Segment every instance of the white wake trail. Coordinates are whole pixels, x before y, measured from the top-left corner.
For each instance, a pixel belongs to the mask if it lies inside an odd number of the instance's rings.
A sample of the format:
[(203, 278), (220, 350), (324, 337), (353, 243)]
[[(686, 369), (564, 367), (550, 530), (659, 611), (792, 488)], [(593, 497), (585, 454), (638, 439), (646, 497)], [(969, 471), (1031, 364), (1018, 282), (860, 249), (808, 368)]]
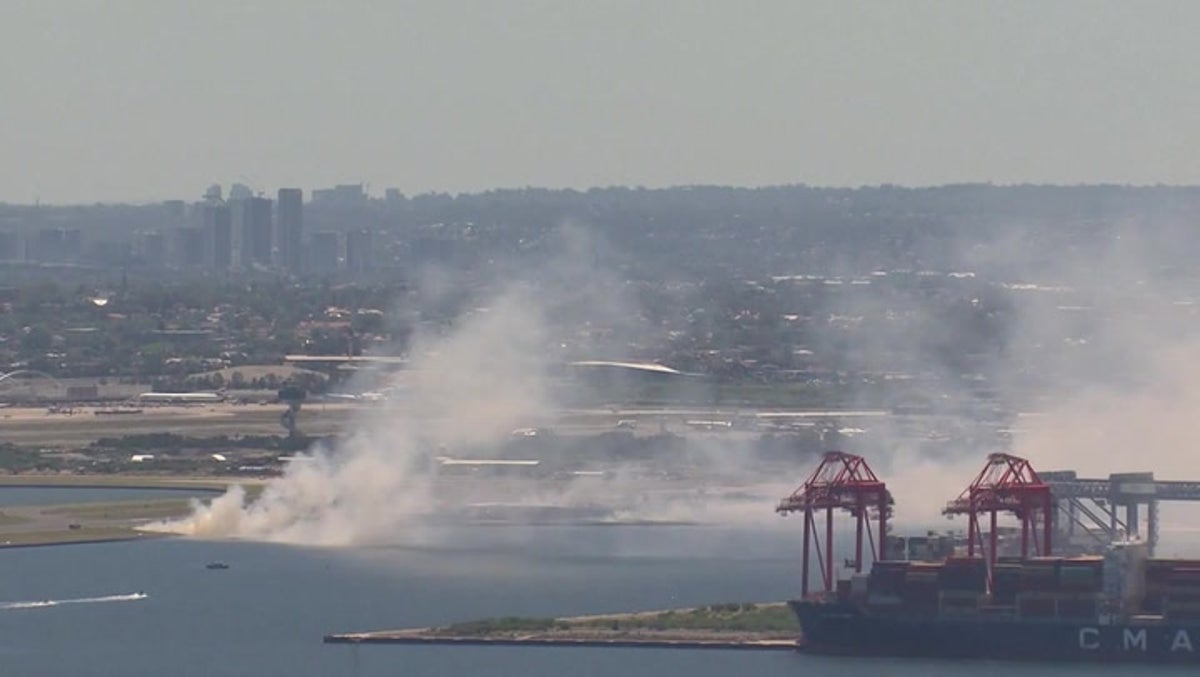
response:
[(0, 610), (12, 610), (45, 608), (63, 605), (139, 601), (149, 597), (145, 593), (137, 592), (138, 593), (123, 594), (94, 597), (77, 598), (54, 600), (23, 601), (0, 603)]

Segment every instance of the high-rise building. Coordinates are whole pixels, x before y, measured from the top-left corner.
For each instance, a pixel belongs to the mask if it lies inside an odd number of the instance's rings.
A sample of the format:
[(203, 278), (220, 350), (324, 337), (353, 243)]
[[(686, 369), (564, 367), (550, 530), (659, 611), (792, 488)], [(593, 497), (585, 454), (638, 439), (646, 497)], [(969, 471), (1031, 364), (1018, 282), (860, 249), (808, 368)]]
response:
[(367, 273), (373, 266), (372, 233), (369, 229), (351, 231), (346, 234), (345, 251), (345, 263), (347, 271), (353, 275), (361, 275)]
[(33, 251), (29, 253), (32, 260), (56, 263), (73, 262), (78, 261), (82, 248), (82, 242), (81, 231), (77, 228), (42, 228), (36, 234)]
[(174, 222), (182, 222), (186, 215), (186, 203), (182, 200), (167, 200), (162, 203), (164, 210), (169, 218)]
[(270, 199), (258, 197), (249, 197), (242, 199), (231, 201), (233, 231), (239, 245), (238, 261), (243, 268), (250, 268), (256, 266), (269, 267), (272, 262), (272, 204)]
[(312, 190), (312, 201), (313, 205), (332, 206), (353, 206), (365, 204), (368, 199), (364, 184), (340, 184), (330, 188)]
[(214, 202), (207, 202), (201, 208), (202, 231), (204, 240), (204, 263), (207, 268), (220, 271), (228, 270), (233, 262), (233, 244), (231, 211), (228, 204)]
[(311, 243), (311, 267), (314, 272), (321, 273), (335, 273), (339, 267), (340, 251), (340, 242), (339, 233), (331, 231), (314, 232)]
[(237, 200), (241, 200), (253, 197), (253, 192), (251, 188), (241, 183), (233, 183), (230, 188), (228, 200), (231, 202)]
[(133, 255), (145, 265), (154, 266), (163, 266), (167, 264), (167, 252), (166, 239), (161, 231), (155, 230), (141, 231), (135, 233), (133, 243)]
[(171, 245), (172, 249), (172, 258), (177, 265), (185, 267), (198, 267), (205, 264), (205, 236), (202, 228), (193, 226), (185, 226), (175, 230)]
[(282, 188), (278, 190), (277, 201), (278, 227), (276, 240), (279, 253), (279, 263), (286, 271), (294, 273), (301, 272), (303, 266), (302, 245), (302, 220), (303, 206), (301, 188)]
[(26, 258), (22, 245), (22, 238), (18, 232), (4, 231), (0, 233), (0, 260), (11, 261), (22, 261)]

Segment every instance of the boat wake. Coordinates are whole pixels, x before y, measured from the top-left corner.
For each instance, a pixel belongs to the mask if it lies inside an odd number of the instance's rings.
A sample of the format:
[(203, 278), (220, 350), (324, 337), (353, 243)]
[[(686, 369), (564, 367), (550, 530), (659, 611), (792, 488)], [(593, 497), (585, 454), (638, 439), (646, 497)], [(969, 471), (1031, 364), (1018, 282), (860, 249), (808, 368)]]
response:
[(137, 592), (137, 593), (92, 597), (55, 600), (23, 601), (0, 603), (0, 610), (36, 609), (74, 604), (84, 604), (139, 601), (149, 597), (145, 593)]

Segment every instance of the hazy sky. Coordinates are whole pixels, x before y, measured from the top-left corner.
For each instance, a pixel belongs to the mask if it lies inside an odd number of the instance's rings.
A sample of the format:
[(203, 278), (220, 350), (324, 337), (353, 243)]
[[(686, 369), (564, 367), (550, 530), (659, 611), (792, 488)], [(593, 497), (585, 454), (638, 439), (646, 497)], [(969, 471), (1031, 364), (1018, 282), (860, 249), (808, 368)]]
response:
[(367, 182), (372, 192), (475, 191), (494, 187), (707, 184), (922, 185), (964, 181), (1031, 182), (1200, 183), (1200, 2), (753, 1), (544, 1), (313, 2), (2, 0), (0, 4), (0, 200), (28, 203), (198, 198), (206, 184), (242, 181), (259, 190)]

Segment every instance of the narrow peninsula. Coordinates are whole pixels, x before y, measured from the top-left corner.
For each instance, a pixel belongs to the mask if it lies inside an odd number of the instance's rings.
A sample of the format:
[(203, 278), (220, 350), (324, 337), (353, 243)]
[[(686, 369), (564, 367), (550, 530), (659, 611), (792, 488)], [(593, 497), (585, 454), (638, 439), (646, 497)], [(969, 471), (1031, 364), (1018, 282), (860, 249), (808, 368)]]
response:
[(779, 650), (796, 650), (800, 629), (794, 616), (784, 603), (730, 603), (683, 609), (557, 618), (500, 617), (457, 623), (442, 627), (408, 629), (326, 635), (325, 643), (439, 644), (444, 645), (634, 647), (657, 648)]

